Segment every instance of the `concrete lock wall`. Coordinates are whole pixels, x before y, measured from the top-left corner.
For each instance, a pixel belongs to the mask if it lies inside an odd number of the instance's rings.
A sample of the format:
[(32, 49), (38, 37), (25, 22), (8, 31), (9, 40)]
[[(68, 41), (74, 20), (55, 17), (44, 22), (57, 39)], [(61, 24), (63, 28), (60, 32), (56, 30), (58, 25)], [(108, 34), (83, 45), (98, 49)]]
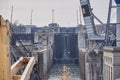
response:
[(85, 52), (82, 51), (82, 49), (85, 49), (85, 43), (86, 45), (85, 40), (85, 33), (81, 32), (78, 32), (78, 42), (79, 56), (79, 63), (81, 76), (83, 80), (87, 80), (85, 78)]
[(50, 64), (48, 65), (47, 66), (48, 72), (49, 70), (53, 64), (53, 52), (52, 48), (49, 48), (47, 52), (48, 56), (47, 54), (47, 64)]
[(48, 69), (47, 70), (48, 63), (47, 59), (49, 58), (47, 58), (48, 54), (46, 50), (43, 54), (43, 76), (45, 77), (47, 75), (47, 71)]
[(85, 80), (85, 57), (84, 53), (83, 53), (79, 51), (79, 63), (81, 76), (83, 80)]
[(39, 54), (39, 59), (38, 57), (39, 61), (39, 64), (38, 62), (39, 66), (40, 72), (39, 70), (40, 74), (40, 78), (43, 80), (46, 80), (47, 78), (47, 73), (53, 64), (53, 52), (51, 48), (41, 54)]

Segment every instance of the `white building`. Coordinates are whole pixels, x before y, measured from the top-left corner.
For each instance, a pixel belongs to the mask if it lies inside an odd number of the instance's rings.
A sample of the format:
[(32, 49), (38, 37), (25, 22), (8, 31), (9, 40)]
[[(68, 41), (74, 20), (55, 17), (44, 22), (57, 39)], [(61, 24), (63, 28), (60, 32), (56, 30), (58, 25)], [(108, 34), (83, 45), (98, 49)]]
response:
[(120, 48), (116, 47), (104, 47), (104, 51), (103, 55), (104, 59), (103, 74), (103, 76), (104, 80), (115, 80), (119, 78), (120, 78)]

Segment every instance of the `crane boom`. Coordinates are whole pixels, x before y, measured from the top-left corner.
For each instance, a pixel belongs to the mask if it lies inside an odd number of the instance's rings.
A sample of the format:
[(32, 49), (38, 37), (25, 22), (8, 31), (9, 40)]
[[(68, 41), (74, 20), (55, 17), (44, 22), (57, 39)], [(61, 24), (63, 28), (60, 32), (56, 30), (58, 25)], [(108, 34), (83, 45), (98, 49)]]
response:
[(96, 33), (95, 28), (94, 21), (91, 13), (91, 9), (89, 0), (80, 0), (80, 2), (82, 10), (84, 20), (85, 26), (87, 32), (88, 38), (94, 37)]

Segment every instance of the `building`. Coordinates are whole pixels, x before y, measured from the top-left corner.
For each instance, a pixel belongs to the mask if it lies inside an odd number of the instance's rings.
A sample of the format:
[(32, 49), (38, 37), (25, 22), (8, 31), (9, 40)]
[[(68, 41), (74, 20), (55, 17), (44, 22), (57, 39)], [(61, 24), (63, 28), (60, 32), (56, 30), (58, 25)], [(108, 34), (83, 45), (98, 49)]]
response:
[(12, 29), (11, 34), (12, 38), (11, 36), (11, 44), (14, 45), (17, 43), (15, 42), (19, 40), (24, 41), (31, 41), (31, 43), (34, 43), (34, 34), (33, 30), (37, 28), (35, 25), (12, 25)]
[(119, 51), (120, 53), (120, 48), (116, 47), (104, 47), (104, 51), (103, 56), (104, 60), (103, 73), (104, 75), (103, 76), (104, 80), (115, 80), (119, 78), (120, 78), (120, 55)]

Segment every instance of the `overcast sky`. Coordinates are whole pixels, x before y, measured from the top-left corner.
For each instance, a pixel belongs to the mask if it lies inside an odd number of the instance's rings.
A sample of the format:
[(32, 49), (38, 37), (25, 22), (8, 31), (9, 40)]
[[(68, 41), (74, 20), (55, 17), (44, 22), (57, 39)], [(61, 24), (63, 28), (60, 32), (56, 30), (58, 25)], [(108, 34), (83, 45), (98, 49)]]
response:
[[(0, 0), (0, 14), (2, 14), (4, 18), (11, 20), (10, 19), (10, 12), (12, 4), (14, 8), (13, 15), (13, 22), (17, 20), (19, 24), (30, 24), (30, 19), (31, 9), (33, 9), (33, 24), (39, 26), (43, 26), (47, 25), (52, 22), (52, 9), (54, 9), (55, 13), (55, 22), (56, 22), (61, 26), (76, 26), (77, 24), (76, 12), (79, 8), (80, 5), (79, 0)], [(104, 22), (106, 22), (108, 7), (109, 0), (90, 0), (91, 4), (91, 5), (93, 9), (94, 14)]]

